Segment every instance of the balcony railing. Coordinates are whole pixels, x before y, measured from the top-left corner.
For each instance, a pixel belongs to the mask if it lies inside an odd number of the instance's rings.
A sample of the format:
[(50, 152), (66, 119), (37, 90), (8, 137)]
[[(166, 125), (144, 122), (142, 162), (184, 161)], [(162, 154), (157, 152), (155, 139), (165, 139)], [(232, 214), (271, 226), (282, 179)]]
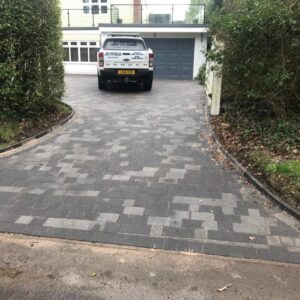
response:
[(62, 27), (98, 27), (98, 23), (107, 24), (159, 24), (163, 25), (172, 24), (176, 25), (183, 24), (191, 24), (198, 25), (205, 24), (205, 5), (170, 4), (144, 5), (114, 4), (108, 7), (93, 9), (87, 9), (85, 6), (81, 9), (62, 9)]

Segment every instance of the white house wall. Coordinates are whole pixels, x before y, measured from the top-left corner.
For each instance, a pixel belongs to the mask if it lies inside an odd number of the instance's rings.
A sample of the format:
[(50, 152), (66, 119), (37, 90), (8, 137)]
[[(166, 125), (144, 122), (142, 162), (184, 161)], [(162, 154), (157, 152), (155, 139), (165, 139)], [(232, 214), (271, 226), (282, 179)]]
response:
[(82, 0), (61, 0), (62, 18), (62, 26), (65, 27), (71, 26), (72, 27), (97, 27), (99, 23), (111, 23), (111, 5), (121, 4), (122, 10), (120, 8), (120, 12), (123, 23), (133, 23), (133, 0), (107, 0), (107, 3), (101, 3), (101, 0), (99, 0), (99, 3), (89, 3), (92, 4), (99, 4), (99, 7), (103, 6), (107, 6), (107, 13), (101, 13), (101, 7), (99, 13), (92, 15), (91, 13), (87, 14), (83, 14), (83, 6), (86, 5)]
[(194, 61), (193, 78), (197, 77), (199, 69), (202, 65), (206, 63), (206, 58), (205, 56), (207, 48), (207, 34), (200, 34), (200, 36), (198, 35), (195, 39)]
[(98, 42), (100, 41), (100, 37), (99, 32), (98, 30), (64, 30), (63, 33), (63, 41), (94, 41)]

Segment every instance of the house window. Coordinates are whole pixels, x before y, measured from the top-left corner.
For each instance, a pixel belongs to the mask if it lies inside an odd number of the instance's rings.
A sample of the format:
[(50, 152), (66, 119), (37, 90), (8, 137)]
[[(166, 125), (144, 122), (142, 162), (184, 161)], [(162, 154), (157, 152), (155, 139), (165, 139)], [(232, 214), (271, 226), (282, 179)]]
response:
[(88, 62), (88, 48), (80, 48), (80, 60), (83, 62)]
[(83, 7), (83, 13), (85, 14), (89, 14), (90, 10), (90, 7), (86, 5), (84, 6)]
[(82, 0), (83, 6), (83, 13), (86, 14), (99, 14), (101, 10), (102, 15), (103, 14), (106, 14), (108, 10), (107, 5), (101, 5), (101, 8), (99, 4), (106, 3), (107, 3), (107, 0)]
[(64, 61), (67, 62), (82, 62), (86, 63), (93, 62), (97, 62), (97, 53), (98, 45), (100, 45), (96, 42), (63, 42), (64, 56)]
[(69, 48), (65, 48), (64, 46), (64, 61), (69, 61), (70, 60), (69, 53)]
[(90, 63), (91, 62), (97, 62), (97, 48), (89, 48)]
[(93, 5), (91, 6), (92, 10), (92, 14), (99, 14), (99, 5)]
[(78, 54), (78, 50), (77, 46), (76, 48), (74, 47), (72, 47), (70, 48), (71, 52), (71, 61), (76, 62), (79, 60)]

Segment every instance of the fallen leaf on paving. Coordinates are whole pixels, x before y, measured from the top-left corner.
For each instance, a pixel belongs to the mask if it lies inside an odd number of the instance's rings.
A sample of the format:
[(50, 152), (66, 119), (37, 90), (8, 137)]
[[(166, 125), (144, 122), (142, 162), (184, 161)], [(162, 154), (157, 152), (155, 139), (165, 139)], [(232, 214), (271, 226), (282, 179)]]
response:
[(97, 273), (92, 273), (91, 276), (93, 277), (97, 276)]
[(229, 284), (221, 288), (217, 289), (218, 292), (222, 292), (226, 290), (226, 289), (232, 285), (233, 284)]
[(256, 240), (256, 237), (252, 236), (248, 236), (250, 237), (248, 238), (251, 242), (252, 241)]

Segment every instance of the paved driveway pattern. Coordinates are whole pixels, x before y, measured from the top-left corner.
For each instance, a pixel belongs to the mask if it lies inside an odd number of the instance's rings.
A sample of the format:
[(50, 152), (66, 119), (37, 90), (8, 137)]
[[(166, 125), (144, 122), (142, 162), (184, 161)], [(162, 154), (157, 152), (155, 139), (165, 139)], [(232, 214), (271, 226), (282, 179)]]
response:
[[(300, 263), (300, 239), (298, 226), (289, 226), (274, 216), (279, 210), (269, 210), (240, 183), (237, 172), (223, 168), (210, 157), (207, 118), (205, 112), (205, 97), (198, 84), (190, 81), (156, 81), (152, 92), (147, 93), (134, 89), (114, 89), (103, 92), (98, 91), (95, 77), (85, 76), (68, 76), (67, 80), (67, 92), (65, 100), (76, 109), (76, 117), (61, 130), (52, 134), (31, 148), (0, 159), (0, 231), (116, 244), (241, 257), (246, 258), (255, 258)], [(289, 222), (296, 222), (288, 215)]]

